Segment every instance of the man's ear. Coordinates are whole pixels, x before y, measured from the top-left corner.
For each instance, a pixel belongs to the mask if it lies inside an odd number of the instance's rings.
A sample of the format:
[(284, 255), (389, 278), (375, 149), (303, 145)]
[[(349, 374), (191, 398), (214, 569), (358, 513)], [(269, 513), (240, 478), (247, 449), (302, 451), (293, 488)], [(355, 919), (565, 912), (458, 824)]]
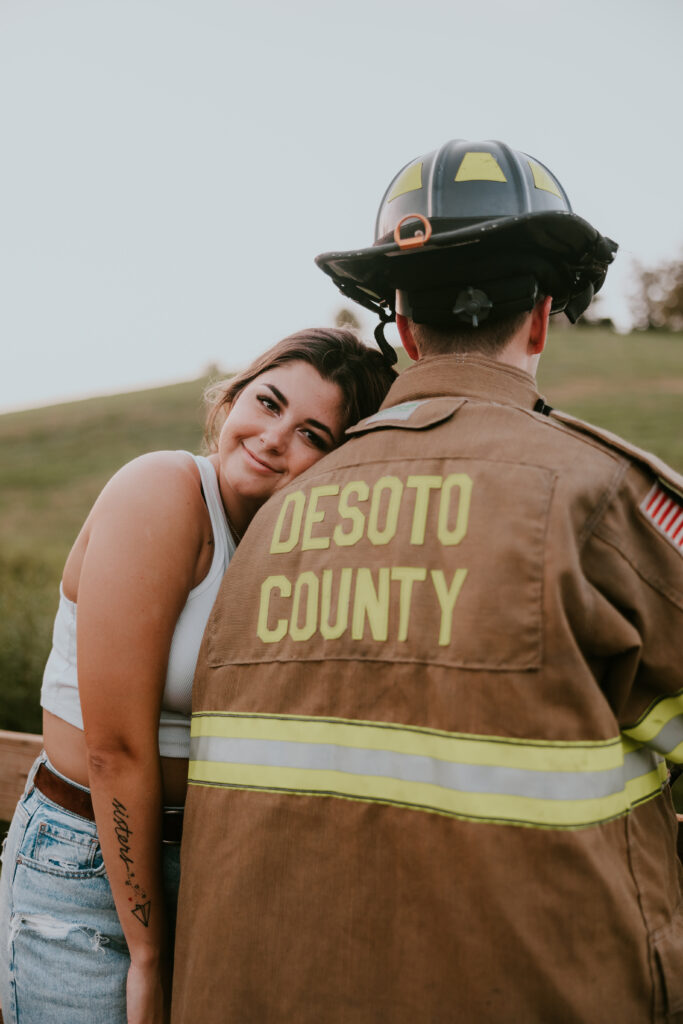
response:
[(410, 359), (416, 362), (419, 358), (420, 354), (411, 329), (410, 322), (403, 314), (396, 313), (396, 322), (403, 347)]
[(541, 355), (546, 343), (550, 312), (552, 304), (552, 296), (546, 296), (542, 301), (538, 302), (531, 312), (531, 318), (529, 326), (529, 334), (527, 350), (529, 355)]

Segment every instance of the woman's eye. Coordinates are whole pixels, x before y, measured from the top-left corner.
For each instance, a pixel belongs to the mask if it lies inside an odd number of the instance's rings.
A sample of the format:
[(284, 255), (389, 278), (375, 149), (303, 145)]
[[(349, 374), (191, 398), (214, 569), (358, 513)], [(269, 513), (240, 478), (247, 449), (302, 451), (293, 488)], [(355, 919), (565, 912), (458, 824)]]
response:
[(257, 399), (264, 407), (270, 411), (277, 411), (279, 407), (276, 401), (273, 400), (270, 396), (266, 395), (258, 395)]
[(320, 435), (308, 429), (304, 429), (302, 432), (305, 437), (317, 448), (322, 451), (328, 451), (328, 445), (325, 439)]

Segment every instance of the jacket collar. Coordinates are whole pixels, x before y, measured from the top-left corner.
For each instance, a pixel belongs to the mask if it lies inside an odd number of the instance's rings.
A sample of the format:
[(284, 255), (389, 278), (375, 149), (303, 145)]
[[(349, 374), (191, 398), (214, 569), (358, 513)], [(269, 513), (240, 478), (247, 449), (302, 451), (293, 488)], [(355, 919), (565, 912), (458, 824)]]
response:
[(426, 357), (422, 358), (401, 373), (392, 386), (381, 408), (412, 400), (451, 395), (473, 398), (496, 403), (512, 405), (532, 410), (540, 397), (533, 377), (525, 371), (477, 353), (459, 353)]

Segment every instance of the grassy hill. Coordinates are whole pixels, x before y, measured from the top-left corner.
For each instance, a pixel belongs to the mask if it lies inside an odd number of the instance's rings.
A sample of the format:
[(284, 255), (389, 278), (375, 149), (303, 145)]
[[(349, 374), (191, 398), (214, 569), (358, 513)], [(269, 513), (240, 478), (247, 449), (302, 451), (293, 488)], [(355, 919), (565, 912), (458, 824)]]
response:
[(194, 381), (170, 386), (0, 415), (0, 532), (3, 550), (18, 553), (37, 553), (59, 571), (86, 514), (105, 482), (122, 464), (147, 451), (165, 449), (199, 450), (203, 425), (202, 391), (207, 381)]
[(88, 511), (107, 479), (125, 462), (147, 451), (169, 448), (199, 451), (203, 426), (202, 393), (206, 380), (8, 414), (0, 416), (0, 728), (28, 731), (41, 731), (39, 693), (43, 667), (50, 647), (52, 623), (58, 599), (58, 587), (63, 563)]
[(683, 473), (683, 334), (669, 334), (662, 332), (645, 332), (622, 336), (603, 330), (582, 328), (558, 331), (553, 335), (541, 362), (538, 378), (540, 390), (551, 405), (612, 431), (643, 448), (656, 454), (679, 471)]
[[(125, 462), (146, 451), (161, 449), (200, 449), (203, 419), (202, 392), (206, 381), (192, 382), (0, 416), (0, 728), (40, 729), (37, 694), (44, 661), (47, 656), (62, 564), (91, 504), (110, 475)], [(683, 472), (683, 336), (652, 332), (621, 337), (603, 329), (555, 329), (540, 366), (539, 387), (549, 404), (603, 426), (652, 451)]]

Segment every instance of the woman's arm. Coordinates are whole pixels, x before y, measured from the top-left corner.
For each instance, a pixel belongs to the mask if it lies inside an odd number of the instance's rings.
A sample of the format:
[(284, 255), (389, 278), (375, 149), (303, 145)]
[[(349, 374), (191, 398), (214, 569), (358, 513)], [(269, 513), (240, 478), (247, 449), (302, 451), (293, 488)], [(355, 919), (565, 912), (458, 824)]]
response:
[(195, 579), (206, 532), (207, 517), (194, 467), (180, 464), (176, 453), (158, 453), (130, 463), (109, 482), (92, 511), (78, 585), (77, 604), (78, 675), (93, 804), (104, 859), (115, 903), (131, 956), (128, 990), (128, 1024), (162, 1024), (168, 1014), (163, 986), (168, 954), (161, 879), (161, 811), (163, 800), (158, 742), (158, 724), (170, 645), (175, 625)]

